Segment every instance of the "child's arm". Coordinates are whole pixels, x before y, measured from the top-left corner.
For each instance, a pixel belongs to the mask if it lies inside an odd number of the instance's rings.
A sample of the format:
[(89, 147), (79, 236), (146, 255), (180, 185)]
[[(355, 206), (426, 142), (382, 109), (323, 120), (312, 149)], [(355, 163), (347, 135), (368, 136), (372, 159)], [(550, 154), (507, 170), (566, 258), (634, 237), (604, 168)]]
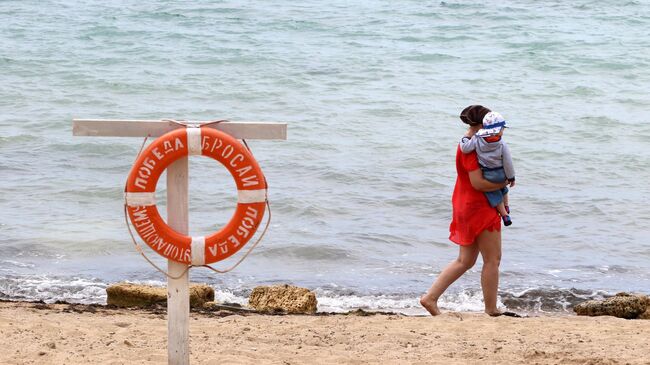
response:
[(477, 139), (476, 135), (471, 136), (473, 137), (469, 137), (466, 135), (461, 138), (460, 145), (461, 151), (466, 154), (471, 152), (475, 150), (476, 148), (477, 142), (476, 138)]
[(503, 140), (502, 145), (502, 151), (503, 165), (506, 177), (511, 184), (514, 185), (515, 177), (515, 172), (513, 164), (510, 150), (507, 144)]

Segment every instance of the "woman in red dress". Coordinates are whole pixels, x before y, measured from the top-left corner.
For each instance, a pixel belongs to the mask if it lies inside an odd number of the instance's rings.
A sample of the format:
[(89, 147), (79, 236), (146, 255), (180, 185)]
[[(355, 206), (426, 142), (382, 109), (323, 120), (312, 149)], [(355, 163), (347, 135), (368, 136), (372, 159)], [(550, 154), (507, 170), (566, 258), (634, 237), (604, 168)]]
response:
[[(456, 156), (457, 178), (452, 198), (452, 221), (450, 225), (450, 240), (459, 245), (459, 253), (458, 258), (451, 262), (440, 274), (429, 290), (420, 300), (421, 305), (433, 316), (441, 314), (436, 302), (444, 291), (474, 265), (480, 252), (483, 260), (483, 266), (481, 276), (481, 283), (486, 313), (492, 316), (502, 315), (497, 308), (497, 297), (499, 274), (499, 267), (501, 256), (501, 225), (500, 218), (496, 210), (490, 206), (483, 192), (496, 190), (506, 186), (506, 181), (502, 184), (495, 184), (484, 179), (478, 163), (477, 153), (463, 154), (458, 146)], [(479, 105), (471, 105), (463, 110), (460, 116), (461, 120), (469, 126), (465, 135), (471, 138), (482, 126), (483, 117), (491, 110)]]

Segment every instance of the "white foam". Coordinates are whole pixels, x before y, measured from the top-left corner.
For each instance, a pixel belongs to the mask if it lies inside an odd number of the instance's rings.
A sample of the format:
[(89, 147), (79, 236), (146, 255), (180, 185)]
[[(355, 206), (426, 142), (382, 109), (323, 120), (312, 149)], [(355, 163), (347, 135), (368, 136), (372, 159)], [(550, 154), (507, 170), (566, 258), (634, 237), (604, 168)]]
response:
[(13, 260), (2, 260), (0, 263), (1, 266), (5, 266), (6, 263), (15, 267), (24, 268), (34, 268), (35, 266), (34, 264), (21, 262)]
[(248, 299), (244, 297), (235, 295), (233, 292), (226, 290), (224, 291), (215, 289), (215, 301), (219, 303), (237, 303), (242, 305), (246, 305), (248, 303)]
[(14, 277), (6, 278), (0, 282), (0, 291), (5, 298), (10, 299), (41, 300), (47, 303), (52, 303), (58, 300), (68, 301), (72, 303), (93, 304), (106, 302), (106, 284), (101, 282), (82, 278), (62, 279), (45, 276), (38, 276), (34, 277)]
[[(362, 309), (372, 311), (380, 311), (395, 312), (410, 315), (418, 315), (427, 313), (419, 303), (419, 296), (413, 297), (401, 297), (393, 295), (371, 295), (363, 296), (349, 295), (343, 296), (325, 292), (317, 294), (318, 304), (318, 310), (321, 312), (345, 312), (356, 309)], [(439, 301), (439, 307), (444, 310), (457, 311), (483, 312), (484, 308), (481, 292), (476, 293), (464, 292), (443, 295)], [(505, 308), (500, 299), (497, 304), (499, 308)]]

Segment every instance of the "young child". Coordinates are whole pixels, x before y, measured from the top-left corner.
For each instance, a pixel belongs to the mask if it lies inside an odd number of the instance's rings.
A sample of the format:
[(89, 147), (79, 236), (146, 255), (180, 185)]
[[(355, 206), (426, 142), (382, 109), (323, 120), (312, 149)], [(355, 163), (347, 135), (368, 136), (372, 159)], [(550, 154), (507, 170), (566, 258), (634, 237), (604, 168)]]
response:
[[(508, 180), (510, 187), (515, 187), (515, 173), (509, 148), (502, 138), (506, 126), (506, 122), (502, 116), (496, 112), (488, 112), (483, 119), (483, 127), (475, 135), (470, 138), (465, 136), (461, 139), (460, 148), (463, 153), (469, 153), (475, 150), (485, 179), (495, 183), (500, 183)], [(485, 194), (491, 206), (496, 208), (501, 216), (505, 226), (511, 225), (512, 221), (509, 215), (508, 195), (508, 188), (505, 187), (499, 190), (487, 192)]]

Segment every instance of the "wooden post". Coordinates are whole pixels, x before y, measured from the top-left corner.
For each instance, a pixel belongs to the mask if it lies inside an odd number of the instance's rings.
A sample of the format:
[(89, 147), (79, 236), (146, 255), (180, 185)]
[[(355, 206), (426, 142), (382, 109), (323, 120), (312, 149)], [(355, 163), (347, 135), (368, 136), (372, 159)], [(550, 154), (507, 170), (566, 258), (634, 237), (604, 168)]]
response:
[[(181, 278), (175, 279), (168, 278), (168, 365), (189, 365), (189, 275), (187, 271)], [(113, 120), (91, 119), (73, 119), (73, 136), (156, 137), (184, 126), (165, 120)], [(181, 234), (188, 234), (189, 229), (188, 208), (188, 158), (178, 160), (169, 166), (167, 170), (167, 209), (168, 225)], [(216, 129), (229, 134), (238, 139), (276, 139), (283, 140), (287, 139), (287, 123), (257, 122), (224, 122), (217, 124), (213, 124), (208, 127)], [(171, 276), (178, 276), (186, 270), (187, 265), (168, 260), (168, 271)], [(191, 124), (202, 124), (209, 121), (192, 121)]]
[[(167, 314), (168, 318), (168, 364), (173, 365), (189, 365), (189, 319), (190, 315), (189, 296), (189, 272), (186, 265), (168, 259), (168, 272), (170, 276), (178, 276), (184, 274), (178, 279), (168, 278), (167, 282), (168, 290)], [(167, 168), (167, 209), (168, 225), (173, 229), (182, 234), (187, 235), (189, 231), (188, 194), (189, 169), (187, 156), (174, 162)]]

